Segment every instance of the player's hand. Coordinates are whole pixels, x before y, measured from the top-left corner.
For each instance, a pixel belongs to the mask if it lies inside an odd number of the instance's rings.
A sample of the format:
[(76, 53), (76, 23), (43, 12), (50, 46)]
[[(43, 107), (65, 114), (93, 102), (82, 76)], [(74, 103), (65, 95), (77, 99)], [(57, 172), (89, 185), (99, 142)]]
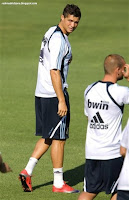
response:
[(125, 64), (124, 69), (122, 72), (124, 77), (129, 81), (129, 64)]
[(58, 107), (58, 113), (57, 114), (61, 117), (65, 116), (67, 113), (67, 107), (65, 102), (59, 102)]

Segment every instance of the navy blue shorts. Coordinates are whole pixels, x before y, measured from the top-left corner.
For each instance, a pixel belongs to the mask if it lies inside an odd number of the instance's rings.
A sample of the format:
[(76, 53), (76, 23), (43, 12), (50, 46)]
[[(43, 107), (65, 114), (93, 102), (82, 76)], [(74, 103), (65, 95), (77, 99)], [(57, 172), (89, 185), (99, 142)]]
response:
[(129, 200), (129, 191), (124, 191), (118, 190), (117, 195), (117, 200)]
[[(110, 194), (114, 185), (116, 182), (119, 176), (119, 174), (121, 170), (123, 162), (123, 157), (121, 157), (117, 158), (108, 160), (96, 160), (86, 159), (85, 169), (84, 186), (84, 191), (86, 192), (98, 194), (100, 192), (106, 191), (105, 192), (106, 194)], [(115, 189), (114, 193), (116, 193), (118, 191)]]
[(65, 90), (64, 92), (66, 104), (68, 109), (67, 115), (63, 117), (61, 117), (57, 114), (58, 110), (58, 99), (57, 97), (49, 98), (35, 97), (35, 103), (36, 121), (36, 136), (42, 136), (42, 138), (48, 139), (46, 138), (61, 140), (66, 140), (69, 136), (69, 131), (70, 115), (70, 111), (69, 96), (67, 91)]

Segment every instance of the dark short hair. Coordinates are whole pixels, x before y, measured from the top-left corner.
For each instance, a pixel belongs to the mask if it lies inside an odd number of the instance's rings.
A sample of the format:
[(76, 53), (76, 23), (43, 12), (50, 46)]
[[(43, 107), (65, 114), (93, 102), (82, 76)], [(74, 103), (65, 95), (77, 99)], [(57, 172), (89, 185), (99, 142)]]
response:
[(80, 9), (77, 5), (71, 4), (67, 4), (63, 11), (64, 18), (65, 16), (66, 18), (69, 14), (74, 16), (75, 17), (79, 17), (80, 20), (81, 16), (81, 12)]

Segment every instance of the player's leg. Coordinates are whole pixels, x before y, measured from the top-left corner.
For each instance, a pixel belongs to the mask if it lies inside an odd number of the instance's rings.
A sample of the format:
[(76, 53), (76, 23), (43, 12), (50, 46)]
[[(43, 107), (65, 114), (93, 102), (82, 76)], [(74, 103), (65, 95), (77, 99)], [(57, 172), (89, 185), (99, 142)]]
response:
[(79, 195), (78, 200), (93, 200), (97, 195), (97, 194), (85, 192), (83, 192)]
[(19, 175), (19, 180), (21, 181), (23, 189), (26, 192), (30, 192), (32, 191), (32, 187), (31, 180), (32, 173), (35, 167), (38, 162), (38, 161), (46, 151), (47, 151), (51, 144), (51, 140), (49, 139), (45, 139), (41, 138), (36, 144), (36, 145), (32, 154), (24, 170), (21, 171)]
[(32, 157), (36, 158), (38, 161), (42, 156), (49, 148), (52, 142), (52, 140), (48, 139), (47, 139), (42, 138), (37, 141), (39, 142), (37, 142), (33, 152), (31, 156)]
[(52, 191), (55, 192), (72, 193), (77, 193), (80, 191), (76, 190), (65, 183), (63, 179), (63, 166), (64, 150), (65, 140), (54, 140), (52, 141), (51, 152), (51, 156), (53, 167), (54, 179), (53, 183), (53, 187)]
[[(41, 157), (48, 149), (51, 144), (51, 140), (50, 139), (46, 139), (40, 138), (42, 139), (39, 139), (29, 160), (24, 170), (21, 171), (19, 175), (19, 178), (22, 184), (22, 186), (25, 192), (30, 192), (32, 191), (31, 178), (32, 173), (34, 168), (36, 165), (38, 161)], [(46, 119), (45, 115), (47, 115), (46, 110), (48, 105), (48, 101), (46, 101), (47, 99), (44, 100), (43, 98), (35, 97), (35, 101), (36, 119), (36, 135), (42, 136), (42, 137), (46, 138), (49, 136), (47, 135), (43, 134), (48, 132), (44, 127), (46, 128), (47, 126), (48, 120), (46, 123)], [(46, 124), (45, 125), (45, 126), (42, 125)]]
[(46, 139), (42, 138), (37, 141), (39, 142), (37, 142), (33, 152), (29, 160), (28, 164), (27, 164), (25, 169), (30, 176), (31, 176), (34, 168), (38, 161), (44, 154), (49, 148), (51, 144), (52, 141), (50, 139)]
[(51, 158), (53, 166), (54, 179), (53, 184), (55, 187), (60, 188), (64, 185), (63, 176), (63, 165), (64, 153), (64, 149), (65, 141), (64, 140), (60, 141), (62, 140), (54, 140), (52, 141), (51, 152)]
[[(65, 89), (64, 93), (67, 106), (68, 110), (67, 115), (61, 118), (61, 117), (57, 115), (58, 103), (58, 99), (53, 100), (53, 102), (51, 109), (53, 116), (53, 121), (56, 121), (56, 125), (54, 129), (51, 133), (50, 138), (52, 138), (51, 155), (51, 156), (53, 167), (54, 176), (53, 187), (52, 191), (55, 192), (59, 192), (72, 193), (79, 192), (79, 191), (74, 189), (65, 183), (63, 179), (63, 168), (64, 150), (65, 142), (68, 137), (69, 137), (68, 132), (69, 129), (70, 115), (69, 97), (67, 92)], [(55, 106), (54, 108), (53, 106), (54, 104)], [(56, 110), (53, 109), (56, 108)]]
[(111, 200), (117, 200), (117, 193), (116, 193), (111, 196)]
[(30, 158), (28, 163), (25, 168), (25, 169), (30, 176), (31, 176), (34, 168), (38, 161), (42, 156), (43, 154), (44, 156), (44, 153), (48, 150), (50, 146), (52, 141), (50, 139), (46, 139), (42, 138), (37, 141), (39, 142), (37, 142), (33, 152)]
[(65, 140), (53, 140), (52, 142), (51, 151), (51, 155), (52, 163), (54, 168), (62, 168), (63, 166), (64, 152), (64, 150)]

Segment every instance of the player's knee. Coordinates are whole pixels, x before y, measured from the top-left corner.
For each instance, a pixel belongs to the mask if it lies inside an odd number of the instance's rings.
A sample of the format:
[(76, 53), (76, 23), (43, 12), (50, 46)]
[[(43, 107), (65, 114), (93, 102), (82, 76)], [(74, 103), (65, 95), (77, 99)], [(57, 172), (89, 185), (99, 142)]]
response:
[(65, 145), (65, 141), (67, 140), (54, 140), (53, 139), (52, 144), (56, 146), (58, 145), (63, 147)]
[(93, 200), (95, 198), (97, 194), (90, 193), (86, 192), (83, 192), (79, 195), (78, 200)]
[(86, 197), (86, 192), (83, 192), (79, 195), (78, 200), (87, 200)]

